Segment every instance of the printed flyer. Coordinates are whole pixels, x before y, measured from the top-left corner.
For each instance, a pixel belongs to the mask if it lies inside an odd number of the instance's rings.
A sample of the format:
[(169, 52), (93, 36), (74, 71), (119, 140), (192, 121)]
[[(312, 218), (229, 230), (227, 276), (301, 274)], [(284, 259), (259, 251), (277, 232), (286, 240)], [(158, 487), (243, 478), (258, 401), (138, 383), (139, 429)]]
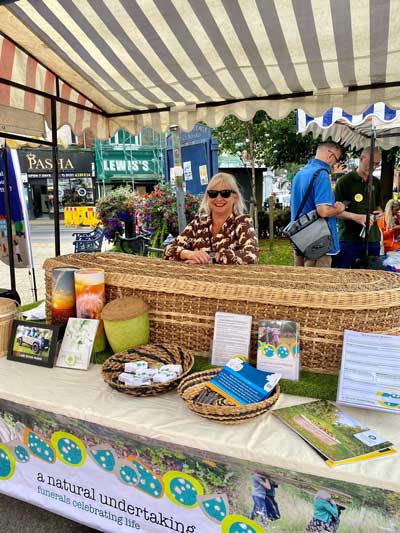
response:
[[(374, 533), (381, 527), (389, 531), (400, 521), (400, 493), (305, 474), (210, 454), (200, 450), (187, 449), (178, 445), (166, 445), (150, 439), (7, 401), (0, 399), (0, 492), (38, 506), (104, 532), (118, 532), (139, 531), (145, 533), (248, 533), (304, 531), (313, 514), (314, 495), (322, 489), (329, 492), (341, 507), (340, 531), (344, 533)], [(259, 500), (255, 491), (260, 479), (271, 487), (263, 500)]]
[(283, 379), (299, 380), (300, 370), (300, 353), (299, 330), (299, 324), (293, 321), (281, 320), (259, 320), (258, 336), (257, 357), (257, 369), (265, 371), (281, 373)]
[(400, 336), (377, 334), (345, 330), (344, 335), (342, 358), (337, 396), (338, 403), (396, 413), (400, 413), (400, 361), (399, 357), (400, 343)]

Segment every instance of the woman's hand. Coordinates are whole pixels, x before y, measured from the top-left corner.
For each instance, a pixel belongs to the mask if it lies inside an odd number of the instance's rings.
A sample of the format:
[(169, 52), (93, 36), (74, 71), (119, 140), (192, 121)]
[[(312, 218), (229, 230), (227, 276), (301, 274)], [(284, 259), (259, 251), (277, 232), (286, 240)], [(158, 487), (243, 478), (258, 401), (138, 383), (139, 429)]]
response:
[(189, 264), (208, 264), (212, 262), (212, 260), (208, 253), (202, 250), (193, 250), (195, 251), (187, 250), (183, 250), (180, 255), (180, 258)]

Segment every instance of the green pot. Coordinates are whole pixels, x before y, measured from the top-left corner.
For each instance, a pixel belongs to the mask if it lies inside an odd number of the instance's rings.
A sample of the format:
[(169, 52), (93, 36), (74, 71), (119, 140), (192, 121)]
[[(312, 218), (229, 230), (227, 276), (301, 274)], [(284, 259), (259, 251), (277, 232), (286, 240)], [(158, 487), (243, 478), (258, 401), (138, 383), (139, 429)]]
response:
[(134, 347), (148, 343), (149, 337), (149, 318), (147, 312), (134, 318), (122, 321), (110, 321), (104, 320), (104, 325), (107, 338), (111, 347), (114, 352), (121, 352)]

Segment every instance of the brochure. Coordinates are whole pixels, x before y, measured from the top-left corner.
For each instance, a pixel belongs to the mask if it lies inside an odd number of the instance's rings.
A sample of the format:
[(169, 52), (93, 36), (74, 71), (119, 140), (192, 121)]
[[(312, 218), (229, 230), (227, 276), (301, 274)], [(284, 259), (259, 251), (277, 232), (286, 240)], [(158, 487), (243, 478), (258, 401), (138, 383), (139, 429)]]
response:
[(57, 359), (56, 366), (83, 370), (87, 370), (89, 366), (97, 330), (100, 320), (76, 318), (69, 318), (67, 324), (64, 336)]
[(345, 329), (343, 346), (342, 359), (337, 397), (337, 402), (350, 405), (396, 413), (400, 414), (400, 337), (382, 334), (362, 333)]
[(258, 338), (257, 367), (260, 370), (274, 372), (279, 372), (283, 378), (293, 380), (299, 380), (300, 368), (299, 324), (293, 321), (279, 320), (259, 320)]
[(223, 366), (233, 357), (238, 356), (242, 356), (248, 359), (250, 345), (251, 333), (252, 317), (248, 315), (220, 312), (216, 312), (215, 317), (215, 321), (211, 363), (217, 366)]
[(218, 374), (207, 383), (207, 387), (217, 392), (237, 405), (246, 405), (262, 401), (266, 399), (271, 395), (281, 376), (278, 374), (260, 371), (248, 364), (241, 358), (233, 358), (227, 364)]
[(393, 444), (337, 408), (335, 404), (324, 400), (319, 400), (308, 403), (280, 409), (272, 411), (279, 419), (299, 435), (323, 458), (327, 465), (331, 467), (374, 458), (381, 457), (395, 453)]

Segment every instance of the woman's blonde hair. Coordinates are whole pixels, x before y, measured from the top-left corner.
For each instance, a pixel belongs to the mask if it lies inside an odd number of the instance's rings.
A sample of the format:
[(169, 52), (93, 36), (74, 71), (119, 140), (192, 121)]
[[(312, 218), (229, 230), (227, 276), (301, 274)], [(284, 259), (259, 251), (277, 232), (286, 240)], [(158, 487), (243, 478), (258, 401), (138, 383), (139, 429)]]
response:
[(233, 207), (233, 211), (235, 215), (239, 215), (243, 214), (247, 212), (246, 206), (239, 186), (236, 179), (233, 175), (223, 172), (219, 172), (212, 177), (207, 187), (200, 205), (199, 212), (201, 214), (205, 214), (209, 216), (211, 211), (209, 205), (207, 191), (212, 190), (215, 186), (220, 184), (224, 185), (228, 189), (234, 191), (235, 195), (235, 199)]
[(393, 212), (392, 208), (394, 203), (400, 204), (398, 200), (397, 200), (392, 199), (387, 202), (385, 209), (385, 217), (387, 229), (391, 229), (395, 226), (395, 221), (393, 216)]

